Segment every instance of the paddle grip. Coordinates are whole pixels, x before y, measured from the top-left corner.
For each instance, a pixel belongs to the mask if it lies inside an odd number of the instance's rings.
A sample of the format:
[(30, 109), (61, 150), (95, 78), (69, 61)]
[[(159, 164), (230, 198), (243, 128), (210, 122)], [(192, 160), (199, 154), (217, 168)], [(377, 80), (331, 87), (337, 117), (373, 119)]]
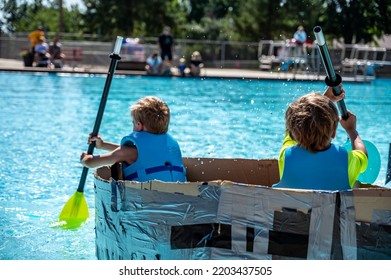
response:
[[(316, 42), (318, 47), (326, 73), (325, 84), (333, 88), (333, 94), (336, 96), (340, 95), (341, 93), (339, 86), (342, 82), (342, 77), (335, 73), (328, 49), (322, 30), (320, 26), (315, 26), (313, 30), (316, 38)], [(343, 119), (347, 119), (348, 115), (346, 107), (344, 100), (337, 101), (337, 103), (340, 113)]]

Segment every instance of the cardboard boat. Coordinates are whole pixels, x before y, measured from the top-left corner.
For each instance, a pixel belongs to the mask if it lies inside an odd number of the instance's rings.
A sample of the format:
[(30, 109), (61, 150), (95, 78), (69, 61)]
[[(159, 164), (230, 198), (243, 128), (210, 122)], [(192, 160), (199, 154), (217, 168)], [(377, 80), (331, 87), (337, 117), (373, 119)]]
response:
[(370, 185), (361, 184), (360, 188), (341, 192), (336, 192), (284, 189), (273, 189), (269, 187), (279, 181), (277, 159), (256, 160), (242, 159), (184, 158), (188, 182), (182, 183), (169, 183), (153, 181), (143, 183), (120, 180), (121, 176), (118, 166), (98, 168), (94, 173), (96, 218), (96, 253), (98, 259), (170, 260), (281, 259), (301, 259), (318, 260), (341, 259), (391, 259), (391, 189)]

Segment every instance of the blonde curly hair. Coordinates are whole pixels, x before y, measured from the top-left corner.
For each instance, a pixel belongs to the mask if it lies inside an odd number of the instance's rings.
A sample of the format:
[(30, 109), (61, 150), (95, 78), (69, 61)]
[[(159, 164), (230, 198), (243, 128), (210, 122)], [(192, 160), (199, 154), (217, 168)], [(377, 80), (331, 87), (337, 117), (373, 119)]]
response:
[(137, 122), (141, 122), (148, 132), (156, 134), (160, 134), (167, 133), (170, 120), (170, 111), (168, 106), (165, 102), (158, 98), (153, 96), (147, 96), (140, 99), (134, 104), (130, 107), (132, 119)]
[(312, 92), (301, 97), (289, 105), (285, 115), (286, 127), (292, 138), (301, 146), (305, 149), (313, 153), (315, 153), (320, 150), (327, 148), (330, 144), (338, 125), (339, 117), (337, 108), (333, 102), (328, 98), (316, 92)]

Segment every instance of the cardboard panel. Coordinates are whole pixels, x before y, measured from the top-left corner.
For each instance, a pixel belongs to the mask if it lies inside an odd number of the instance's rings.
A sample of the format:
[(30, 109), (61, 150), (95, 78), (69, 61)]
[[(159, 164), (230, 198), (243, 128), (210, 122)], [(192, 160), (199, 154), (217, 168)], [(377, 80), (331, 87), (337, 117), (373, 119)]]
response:
[(191, 182), (203, 181), (226, 180), (234, 182), (257, 185), (267, 186), (271, 186), (279, 181), (278, 168), (278, 162), (274, 159), (253, 160), (245, 159), (227, 159), (205, 158), (184, 158), (184, 163), (187, 170), (187, 180)]
[(95, 172), (96, 212), (96, 246), (98, 259), (247, 259), (391, 259), (391, 189), (378, 188), (356, 189), (352, 191), (336, 192), (284, 189), (272, 189), (268, 187), (253, 184), (271, 185), (278, 177), (277, 161), (270, 160), (186, 159), (189, 177), (196, 182), (172, 183), (153, 181), (143, 183), (113, 180), (110, 168), (100, 168)]
[[(153, 190), (142, 188), (143, 183), (130, 184), (126, 182), (113, 180), (109, 183), (103, 180), (95, 179), (96, 200), (96, 246), (98, 259), (145, 259), (149, 260), (164, 259), (210, 259), (210, 245), (220, 244), (215, 240), (219, 235), (213, 233), (213, 226), (216, 222), (216, 216), (219, 188), (211, 185), (203, 185), (197, 186), (197, 196)], [(199, 238), (213, 237), (208, 246), (194, 246), (194, 242), (202, 243)], [(195, 184), (183, 185), (183, 187), (195, 188)], [(196, 234), (190, 235), (192, 227), (196, 230)], [(178, 232), (189, 233), (183, 237)]]
[[(271, 186), (279, 181), (279, 177), (278, 164), (277, 160), (273, 159), (252, 160), (248, 159), (229, 159), (207, 158), (183, 158), (184, 163), (187, 171), (187, 182), (193, 182), (226, 181), (238, 182), (248, 184), (267, 186)], [(105, 180), (109, 180), (112, 177), (117, 180), (122, 180), (121, 164), (116, 164), (111, 167), (102, 167), (96, 170), (95, 174), (99, 177)]]
[[(249, 187), (242, 184), (235, 184), (228, 187), (222, 187), (221, 195), (219, 200), (217, 218), (220, 223), (232, 225), (232, 252), (214, 250), (211, 258), (222, 259), (234, 259), (239, 257), (245, 259), (290, 259), (330, 259), (331, 255), (335, 201), (335, 193), (328, 193), (272, 189), (265, 187)], [(248, 244), (252, 234), (253, 240)], [(249, 246), (253, 248), (248, 250)]]
[(391, 189), (381, 188), (371, 188), (367, 189), (355, 189), (352, 191), (341, 192), (341, 207), (340, 211), (341, 237), (341, 241), (344, 259), (370, 259), (374, 260), (391, 259)]
[(355, 220), (362, 222), (371, 222), (373, 218), (373, 214), (375, 210), (391, 210), (391, 189), (381, 188), (373, 188), (363, 189), (354, 189), (353, 192), (354, 200), (354, 204), (356, 211), (355, 217), (356, 216)]

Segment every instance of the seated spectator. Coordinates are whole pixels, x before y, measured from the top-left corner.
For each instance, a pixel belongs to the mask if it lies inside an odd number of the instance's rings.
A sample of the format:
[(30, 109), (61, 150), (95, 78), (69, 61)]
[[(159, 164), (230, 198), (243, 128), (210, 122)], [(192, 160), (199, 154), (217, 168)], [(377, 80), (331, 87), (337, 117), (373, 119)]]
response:
[(161, 57), (159, 57), (158, 53), (154, 53), (149, 57), (147, 58), (145, 67), (148, 75), (161, 75), (162, 73), (162, 69), (163, 65)]
[(35, 50), (34, 60), (36, 64), (37, 67), (49, 67), (51, 64), (49, 51), (49, 47), (44, 36), (41, 36), (38, 41), (38, 44), (35, 45), (34, 52)]
[(307, 39), (307, 35), (305, 31), (303, 26), (299, 26), (294, 34), (292, 42), (293, 41), (296, 45), (296, 54), (297, 56), (301, 56), (305, 54), (305, 48), (304, 44), (305, 44)]
[(57, 35), (50, 44), (49, 47), (49, 52), (51, 60), (55, 68), (62, 68), (64, 63), (63, 62), (65, 56), (62, 52), (62, 45), (59, 41), (59, 37)]
[(190, 70), (190, 74), (193, 76), (199, 76), (201, 72), (201, 70), (204, 66), (201, 55), (199, 51), (194, 51), (192, 54), (190, 62), (190, 67), (189, 65)]
[(165, 59), (162, 63), (161, 74), (163, 76), (172, 76), (171, 66), (172, 66), (171, 62), (170, 62), (166, 60)]
[(181, 57), (183, 58), (180, 58), (178, 67), (179, 73), (179, 74), (181, 77), (185, 77), (186, 75), (185, 71), (186, 69), (186, 62), (185, 58)]

